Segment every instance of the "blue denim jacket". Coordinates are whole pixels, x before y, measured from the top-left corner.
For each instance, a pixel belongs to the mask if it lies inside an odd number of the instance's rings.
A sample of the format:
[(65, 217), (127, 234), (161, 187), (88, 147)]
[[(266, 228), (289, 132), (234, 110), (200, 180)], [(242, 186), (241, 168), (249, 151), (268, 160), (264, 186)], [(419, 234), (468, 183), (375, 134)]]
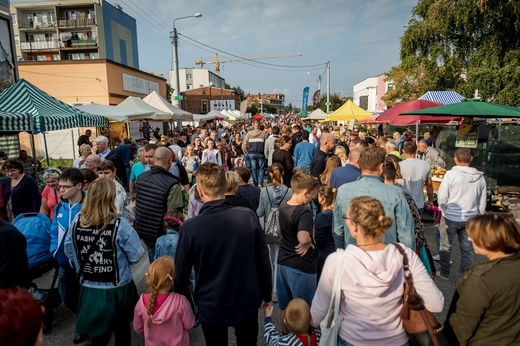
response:
[(179, 234), (176, 230), (168, 229), (165, 234), (157, 239), (155, 247), (155, 260), (163, 256), (169, 256), (173, 259), (175, 258), (175, 254), (177, 250), (177, 247), (179, 239)]
[(355, 244), (355, 240), (351, 237), (343, 217), (346, 213), (353, 198), (363, 196), (371, 196), (377, 198), (383, 205), (386, 215), (394, 219), (392, 226), (387, 229), (383, 242), (387, 244), (398, 242), (403, 244), (415, 251), (414, 220), (402, 189), (398, 187), (385, 184), (379, 176), (369, 175), (361, 175), (355, 182), (344, 184), (338, 189), (333, 212), (333, 235), (337, 247), (344, 248), (349, 244)]
[[(131, 265), (137, 263), (144, 256), (145, 252), (144, 248), (136, 232), (132, 227), (126, 218), (120, 218), (120, 223), (116, 238), (117, 256), (117, 262), (119, 269), (119, 286), (124, 286), (132, 281)], [(75, 222), (72, 222), (66, 235), (64, 244), (65, 254), (72, 260), (77, 271), (79, 272), (79, 264), (73, 243), (73, 226)], [(83, 286), (93, 288), (108, 289), (116, 287), (112, 283), (85, 281), (81, 282)]]

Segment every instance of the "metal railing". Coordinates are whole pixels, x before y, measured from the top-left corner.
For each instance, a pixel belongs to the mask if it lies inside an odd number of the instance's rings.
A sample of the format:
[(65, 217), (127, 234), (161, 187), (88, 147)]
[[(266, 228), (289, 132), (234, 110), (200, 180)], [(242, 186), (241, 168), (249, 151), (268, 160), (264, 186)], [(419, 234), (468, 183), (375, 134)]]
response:
[(21, 49), (22, 51), (29, 50), (41, 50), (58, 49), (59, 47), (59, 43), (58, 39), (53, 41), (33, 42), (20, 42)]
[(97, 40), (95, 39), (89, 39), (85, 40), (72, 40), (65, 42), (61, 42), (60, 45), (61, 48), (79, 48), (90, 47), (94, 47), (98, 46)]
[(31, 29), (29, 30), (36, 29), (55, 29), (57, 26), (57, 22), (36, 22), (36, 23), (32, 21), (19, 21), (18, 24), (18, 28), (21, 29)]
[(83, 19), (74, 19), (76, 20), (70, 19), (58, 19), (58, 27), (62, 28), (81, 27), (96, 25), (96, 19), (94, 18), (85, 18)]

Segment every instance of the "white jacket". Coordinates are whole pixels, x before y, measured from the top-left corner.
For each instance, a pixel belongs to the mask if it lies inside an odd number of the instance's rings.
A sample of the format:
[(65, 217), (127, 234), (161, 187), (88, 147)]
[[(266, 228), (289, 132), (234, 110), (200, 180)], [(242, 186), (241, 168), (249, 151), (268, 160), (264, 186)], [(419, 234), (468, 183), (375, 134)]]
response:
[(458, 222), (466, 222), (470, 217), (485, 213), (487, 192), (486, 184), (483, 173), (472, 167), (464, 166), (456, 166), (449, 170), (445, 175), (437, 193), (439, 208), (447, 220)]

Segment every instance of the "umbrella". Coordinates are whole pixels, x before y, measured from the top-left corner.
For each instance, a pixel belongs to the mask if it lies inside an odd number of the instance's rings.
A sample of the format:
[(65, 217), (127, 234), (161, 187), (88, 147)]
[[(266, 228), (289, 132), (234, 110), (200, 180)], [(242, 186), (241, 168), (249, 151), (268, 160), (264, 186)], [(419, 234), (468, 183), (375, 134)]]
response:
[(378, 121), (377, 119), (379, 115), (372, 115), (365, 118), (363, 120), (359, 121), (359, 124), (365, 125), (370, 124), (375, 124), (382, 123), (382, 121)]
[(260, 121), (264, 119), (264, 117), (258, 113), (256, 114), (255, 115), (251, 117), (251, 121), (252, 120)]
[(377, 121), (382, 122), (386, 122), (392, 125), (412, 125), (420, 123), (447, 123), (455, 119), (453, 116), (442, 117), (422, 116), (415, 115), (409, 116), (401, 116), (399, 115), (405, 112), (414, 111), (433, 107), (442, 106), (442, 103), (421, 99), (417, 100), (408, 101), (395, 105), (377, 117)]
[(488, 102), (481, 99), (464, 99), (462, 102), (454, 104), (447, 105), (421, 110), (410, 111), (402, 114), (409, 115), (428, 115), (437, 118), (440, 116), (455, 116), (459, 117), (468, 116), (486, 118), (496, 118), (500, 117), (507, 118), (520, 118), (520, 110), (519, 108), (502, 105)]

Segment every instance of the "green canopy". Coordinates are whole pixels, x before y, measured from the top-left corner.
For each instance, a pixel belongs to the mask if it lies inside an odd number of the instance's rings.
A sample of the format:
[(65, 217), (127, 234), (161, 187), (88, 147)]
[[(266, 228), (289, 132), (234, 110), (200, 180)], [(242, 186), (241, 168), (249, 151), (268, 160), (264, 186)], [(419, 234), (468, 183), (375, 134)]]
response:
[(33, 131), (33, 125), (32, 116), (27, 113), (20, 113), (6, 112), (0, 111), (0, 133), (5, 131), (9, 132), (28, 131)]
[[(35, 132), (50, 131), (89, 126), (102, 127), (108, 126), (108, 120), (104, 117), (87, 113), (77, 109), (51, 96), (24, 79), (21, 79), (0, 93), (0, 112), (22, 113), (31, 114)], [(22, 131), (27, 129), (20, 127), (11, 130)]]
[(481, 99), (465, 99), (458, 103), (452, 104), (401, 113), (401, 115), (420, 115), (443, 116), (465, 116), (485, 118), (495, 118), (499, 117), (506, 118), (520, 118), (520, 108), (491, 103)]

